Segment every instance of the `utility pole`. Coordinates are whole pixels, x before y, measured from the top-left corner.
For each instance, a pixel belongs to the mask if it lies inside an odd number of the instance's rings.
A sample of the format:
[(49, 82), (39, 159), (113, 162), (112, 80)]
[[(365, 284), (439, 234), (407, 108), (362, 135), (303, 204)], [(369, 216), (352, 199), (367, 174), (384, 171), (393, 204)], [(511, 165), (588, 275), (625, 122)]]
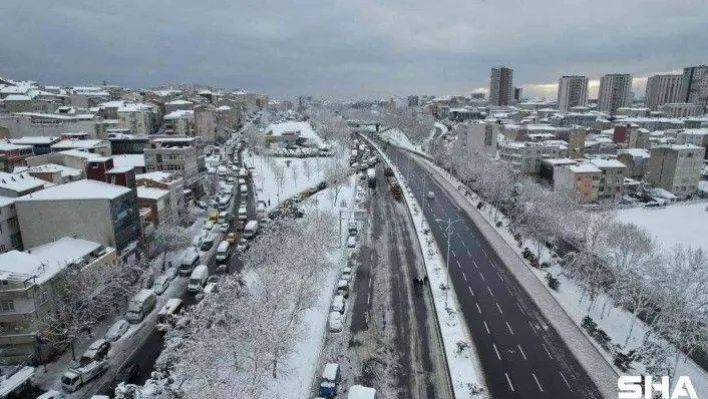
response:
[(446, 267), (447, 271), (446, 278), (446, 307), (448, 306), (448, 302), (450, 286), (449, 278), (450, 272), (449, 264), (450, 246), (450, 239), (453, 225), (458, 222), (462, 221), (464, 219), (450, 220), (452, 219), (444, 220), (439, 218), (435, 220), (438, 222), (443, 222), (447, 223), (446, 231), (447, 241)]

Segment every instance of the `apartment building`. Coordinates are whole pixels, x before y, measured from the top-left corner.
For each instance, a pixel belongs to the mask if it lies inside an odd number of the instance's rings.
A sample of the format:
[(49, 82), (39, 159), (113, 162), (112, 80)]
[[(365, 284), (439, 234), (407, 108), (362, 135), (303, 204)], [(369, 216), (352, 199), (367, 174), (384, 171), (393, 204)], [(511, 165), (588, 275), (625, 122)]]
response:
[(187, 211), (184, 190), (184, 179), (177, 174), (164, 172), (152, 172), (136, 175), (136, 183), (138, 187), (142, 186), (151, 188), (155, 188), (169, 191), (169, 203), (171, 207), (172, 221), (179, 224), (187, 215)]
[(705, 111), (706, 104), (708, 101), (708, 65), (700, 65), (698, 66), (686, 67), (683, 72), (681, 86), (680, 96), (678, 102), (692, 103), (701, 105)]
[(0, 254), (14, 249), (23, 250), (23, 244), (15, 207), (15, 199), (7, 197), (0, 197)]
[(200, 136), (205, 143), (212, 143), (216, 141), (217, 135), (217, 117), (215, 108), (210, 105), (200, 105), (194, 108), (194, 120), (196, 135)]
[(505, 142), (499, 144), (499, 153), (502, 160), (511, 164), (514, 169), (522, 173), (531, 174), (538, 174), (540, 171), (542, 159), (568, 158), (568, 150), (567, 145), (543, 142)]
[(627, 175), (628, 169), (625, 164), (616, 159), (602, 158), (595, 158), (588, 161), (599, 169), (601, 172), (598, 188), (598, 199), (604, 199), (617, 200), (623, 195), (624, 179)]
[(558, 109), (562, 112), (568, 112), (570, 108), (578, 106), (586, 106), (588, 98), (588, 85), (589, 81), (587, 77), (583, 76), (564, 76), (559, 79), (558, 92)]
[(46, 181), (34, 177), (27, 173), (12, 173), (0, 172), (0, 196), (15, 198), (19, 197), (41, 190), (48, 185)]
[(622, 149), (618, 151), (617, 159), (627, 167), (627, 177), (639, 180), (643, 180), (649, 168), (650, 154), (649, 150), (641, 148), (629, 148), (625, 149)]
[(124, 129), (128, 129), (131, 134), (145, 135), (154, 133), (157, 129), (157, 123), (159, 112), (154, 104), (142, 103), (122, 100), (107, 102), (100, 104), (101, 113), (106, 119), (117, 120), (117, 124), (113, 128)]
[(497, 150), (497, 137), (500, 132), (500, 125), (493, 123), (465, 123), (456, 125), (453, 129), (463, 145), (467, 147), (469, 154), (495, 154)]
[(503, 66), (498, 67), (491, 68), (490, 87), (490, 92), (489, 101), (492, 106), (504, 106), (509, 105), (512, 100), (514, 95), (513, 78), (513, 69)]
[(10, 143), (17, 145), (31, 146), (33, 151), (33, 155), (41, 155), (46, 154), (52, 152), (51, 146), (57, 143), (61, 140), (59, 137), (43, 137), (40, 136), (36, 137), (25, 137), (10, 139)]
[(164, 126), (165, 128), (164, 133), (168, 135), (191, 136), (195, 136), (195, 120), (194, 111), (190, 110), (177, 110), (179, 111), (174, 111), (164, 116)]
[(199, 193), (203, 190), (202, 183), (202, 178), (206, 170), (203, 151), (200, 141), (196, 138), (190, 137), (165, 137), (152, 139), (149, 145), (144, 151), (146, 171), (151, 172), (161, 171), (164, 172), (174, 173), (183, 177), (185, 188)]
[[(676, 139), (676, 144), (691, 144), (697, 146), (706, 148), (708, 152), (708, 128), (701, 128), (697, 129), (686, 129), (678, 133)], [(708, 158), (708, 153), (706, 153), (706, 157)]]
[(680, 95), (681, 84), (683, 77), (682, 75), (666, 74), (662, 74), (658, 75), (654, 75), (648, 78), (646, 89), (646, 106), (652, 110), (657, 110), (663, 105), (669, 103), (674, 103), (679, 101)]
[(632, 95), (631, 89), (632, 85), (632, 77), (628, 74), (609, 74), (601, 76), (600, 83), (598, 97), (598, 110), (609, 114), (614, 115), (617, 109), (621, 107), (628, 107), (631, 105)]
[(165, 114), (169, 114), (175, 111), (184, 110), (192, 110), (194, 106), (193, 102), (185, 100), (176, 100), (172, 101), (164, 103), (165, 109)]
[(578, 201), (582, 203), (597, 202), (602, 172), (598, 167), (588, 162), (572, 165), (565, 165), (554, 169), (554, 190), (565, 193)]
[(117, 255), (115, 249), (104, 246), (97, 242), (69, 237), (63, 237), (48, 243), (30, 248), (27, 252), (12, 250), (0, 255), (0, 359), (5, 363), (41, 362), (62, 348), (47, 343), (43, 344), (40, 351), (38, 338), (51, 328), (50, 315), (56, 311), (54, 295), (70, 269), (85, 271), (103, 264), (117, 264)]
[(158, 188), (141, 186), (137, 186), (137, 194), (138, 204), (140, 208), (150, 208), (151, 210), (148, 220), (157, 226), (164, 224), (170, 224), (174, 222), (174, 216), (172, 213), (172, 206), (170, 202), (170, 191)]
[(97, 241), (103, 245), (114, 247), (121, 250), (140, 238), (140, 227), (137, 200), (135, 191), (129, 188), (88, 179), (51, 187), (17, 199), (16, 208), (25, 246), (41, 245), (55, 240), (59, 237), (72, 236)]
[(106, 140), (84, 139), (66, 139), (54, 144), (51, 147), (52, 152), (58, 152), (75, 149), (76, 150), (80, 150), (102, 156), (111, 156), (111, 147), (110, 142)]
[(7, 141), (0, 141), (0, 169), (6, 172), (10, 172), (14, 171), (15, 167), (22, 167), (27, 165), (26, 159), (34, 155), (33, 148), (32, 146), (15, 144)]
[(662, 105), (659, 109), (666, 117), (679, 118), (684, 118), (688, 117), (699, 116), (703, 114), (704, 107), (702, 104), (688, 103), (667, 103)]
[(650, 164), (648, 174), (648, 181), (655, 186), (665, 189), (678, 197), (684, 198), (693, 195), (697, 190), (698, 183), (700, 179), (706, 148), (688, 144), (677, 144), (675, 145), (664, 145), (651, 148)]

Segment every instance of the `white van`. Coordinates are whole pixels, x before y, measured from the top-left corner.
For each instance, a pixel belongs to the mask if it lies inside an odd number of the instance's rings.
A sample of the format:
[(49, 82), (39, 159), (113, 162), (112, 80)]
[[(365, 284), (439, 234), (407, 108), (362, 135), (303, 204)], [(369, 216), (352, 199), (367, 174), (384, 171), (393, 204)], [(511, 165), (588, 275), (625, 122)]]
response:
[(246, 206), (243, 206), (243, 205), (239, 207), (238, 212), (238, 219), (241, 220), (245, 220), (248, 218), (247, 215), (247, 210)]
[(199, 253), (195, 251), (186, 250), (183, 255), (182, 260), (179, 271), (179, 275), (185, 276), (189, 275), (199, 262), (200, 258)]
[(252, 220), (254, 221), (249, 221), (246, 225), (244, 230), (243, 237), (247, 238), (251, 238), (255, 236), (257, 234), (259, 225), (258, 221)]
[(229, 221), (229, 212), (225, 211), (221, 211), (218, 216), (217, 223), (222, 224), (227, 223), (225, 222)]
[(188, 287), (188, 292), (195, 293), (201, 291), (205, 284), (208, 278), (208, 269), (206, 265), (198, 265), (192, 272), (189, 280)]
[(156, 304), (156, 295), (152, 290), (142, 289), (131, 299), (128, 305), (128, 310), (126, 314), (126, 320), (131, 323), (135, 324), (143, 320), (145, 316), (153, 310)]
[(242, 197), (247, 197), (248, 193), (248, 189), (247, 185), (240, 185), (239, 188), (240, 193)]
[(228, 241), (223, 240), (219, 245), (216, 252), (216, 261), (219, 263), (224, 263), (228, 260), (231, 253), (231, 246)]
[(335, 311), (339, 312), (343, 314), (345, 312), (346, 308), (344, 296), (340, 295), (336, 295), (333, 300), (332, 304), (331, 305), (331, 311)]

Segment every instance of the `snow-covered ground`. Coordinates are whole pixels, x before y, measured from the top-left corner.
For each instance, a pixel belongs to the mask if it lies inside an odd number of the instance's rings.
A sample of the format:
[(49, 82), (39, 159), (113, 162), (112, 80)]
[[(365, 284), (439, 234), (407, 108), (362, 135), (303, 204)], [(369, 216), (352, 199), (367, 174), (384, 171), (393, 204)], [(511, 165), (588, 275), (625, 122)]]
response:
[[(269, 388), (268, 393), (270, 397), (287, 398), (305, 398), (310, 397), (311, 384), (316, 374), (320, 372), (317, 368), (319, 355), (322, 349), (326, 333), (326, 324), (332, 299), (341, 270), (346, 264), (348, 253), (347, 247), (339, 247), (334, 236), (330, 253), (325, 254), (334, 266), (326, 270), (326, 274), (321, 277), (321, 292), (314, 306), (303, 313), (301, 324), (307, 327), (295, 346), (293, 353), (285, 361), (284, 370), (288, 368), (289, 372), (266, 382)], [(352, 205), (355, 191), (356, 177), (352, 176), (343, 183), (339, 193), (339, 199), (346, 199), (344, 206), (333, 207), (332, 187), (324, 190), (302, 202), (304, 209), (317, 209), (323, 212), (329, 212), (335, 217), (334, 221), (339, 221), (339, 211), (347, 211)], [(344, 229), (341, 234), (349, 234)]]
[(389, 142), (400, 147), (414, 151), (424, 152), (421, 146), (415, 145), (410, 141), (406, 134), (397, 128), (393, 128), (386, 130), (380, 134), (380, 137)]
[(299, 132), (300, 136), (306, 139), (309, 146), (321, 146), (323, 143), (322, 139), (316, 134), (309, 122), (293, 121), (286, 121), (288, 122), (275, 123), (271, 124), (266, 128), (266, 132), (276, 136), (280, 136), (284, 133)]
[(696, 248), (700, 247), (708, 252), (708, 239), (705, 235), (708, 231), (708, 202), (700, 202), (698, 203), (682, 204), (678, 203), (661, 208), (645, 208), (641, 207), (621, 210), (617, 213), (619, 220), (632, 223), (647, 230), (650, 234), (655, 236), (667, 249), (678, 245), (689, 245)]
[(301, 192), (306, 189), (315, 186), (326, 178), (328, 169), (337, 162), (342, 162), (335, 157), (291, 158), (280, 158), (257, 155), (250, 153), (244, 155), (244, 163), (253, 169), (253, 182), (256, 188), (256, 194), (257, 200), (266, 201), (268, 211), (277, 207), (278, 203)]
[[(486, 389), (481, 371), (481, 365), (472, 341), (471, 335), (461, 317), (461, 309), (454, 290), (452, 286), (447, 290), (441, 288), (447, 284), (448, 279), (443, 257), (432, 236), (423, 232), (428, 229), (427, 224), (420, 217), (420, 207), (411, 190), (403, 176), (378, 146), (369, 140), (370, 144), (376, 148), (387, 164), (392, 165), (395, 176), (403, 188), (403, 193), (414, 223), (419, 243), (424, 255), (424, 261), (429, 280), (442, 337), (445, 354), (455, 397), (460, 398), (470, 397), (470, 386), (475, 386), (485, 391), (477, 397), (486, 397)], [(466, 347), (460, 350), (457, 345), (461, 342), (468, 343)]]
[[(641, 346), (643, 338), (648, 328), (642, 321), (636, 319), (632, 328), (634, 316), (620, 307), (615, 307), (611, 299), (602, 292), (591, 306), (582, 289), (574, 281), (563, 274), (563, 270), (552, 258), (549, 250), (544, 246), (540, 246), (541, 250), (540, 262), (548, 262), (554, 266), (544, 270), (537, 269), (524, 262), (547, 290), (557, 301), (563, 309), (581, 329), (585, 333), (581, 326), (582, 320), (585, 316), (589, 316), (612, 338), (612, 344), (620, 344), (624, 353)], [(653, 209), (640, 208), (622, 211), (619, 219), (629, 222), (643, 222), (643, 226), (662, 239), (666, 245), (677, 244), (681, 241), (672, 241), (685, 236), (678, 232), (685, 225), (691, 233), (685, 234), (686, 244), (697, 244), (706, 248), (705, 238), (701, 241), (697, 232), (701, 218), (705, 221), (705, 203), (671, 206), (657, 211), (671, 211), (664, 215), (659, 216), (656, 220), (651, 220)], [(478, 211), (520, 257), (524, 247), (538, 248), (533, 240), (525, 239), (523, 247), (519, 248), (512, 234), (508, 231), (506, 219), (497, 211), (487, 204), (484, 211)], [(708, 392), (708, 374), (691, 360), (682, 356), (676, 371), (676, 376), (688, 376), (698, 392)], [(613, 364), (612, 356), (598, 345), (589, 335), (588, 339), (616, 372), (622, 374)], [(560, 286), (558, 291), (551, 290), (546, 283), (547, 272), (560, 279)], [(456, 187), (463, 185), (460, 181), (433, 165), (448, 180)], [(689, 221), (688, 215), (692, 215), (700, 221)], [(494, 225), (500, 219), (504, 225), (499, 228)], [(641, 369), (628, 374), (641, 374)], [(671, 220), (672, 215), (682, 220)], [(634, 363), (635, 367), (642, 368), (640, 364)], [(625, 347), (631, 328), (632, 332)], [(662, 229), (661, 223), (666, 223)], [(474, 203), (475, 198), (469, 200)]]

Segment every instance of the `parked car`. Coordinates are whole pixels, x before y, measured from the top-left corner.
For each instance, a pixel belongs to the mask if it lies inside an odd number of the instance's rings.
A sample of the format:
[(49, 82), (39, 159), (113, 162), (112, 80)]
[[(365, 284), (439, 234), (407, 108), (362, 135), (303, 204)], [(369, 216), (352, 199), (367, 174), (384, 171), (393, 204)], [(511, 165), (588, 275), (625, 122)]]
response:
[(229, 228), (230, 227), (228, 223), (221, 223), (223, 224), (219, 225), (219, 232), (224, 233), (228, 232)]
[(83, 365), (96, 361), (101, 360), (106, 357), (109, 351), (111, 346), (110, 342), (104, 339), (100, 339), (93, 342), (81, 357), (80, 362)]
[(199, 209), (203, 209), (203, 210), (207, 209), (208, 205), (206, 202), (202, 201), (196, 201), (195, 204)]
[(207, 220), (204, 225), (202, 229), (208, 232), (212, 230), (214, 228), (215, 222), (211, 220)]
[(121, 319), (114, 323), (105, 334), (104, 339), (109, 342), (113, 342), (117, 340), (123, 336), (130, 326), (126, 319)]
[(352, 271), (351, 267), (347, 267), (349, 266), (343, 268), (341, 278), (343, 280), (350, 281), (352, 277)]
[(236, 246), (236, 251), (241, 253), (246, 251), (248, 248), (249, 247), (249, 243), (247, 239), (243, 238), (241, 238)]
[(170, 280), (169, 276), (163, 274), (158, 277), (155, 281), (152, 287), (156, 295), (160, 295), (166, 291), (170, 284)]
[(232, 232), (228, 234), (225, 239), (229, 244), (233, 245), (236, 241), (236, 237), (235, 233)]
[(344, 313), (346, 309), (345, 298), (341, 295), (336, 295), (333, 300), (332, 304), (331, 305), (331, 311), (335, 311), (343, 314)]
[(328, 328), (329, 332), (341, 332), (343, 329), (344, 316), (341, 313), (336, 311), (332, 311), (329, 315), (328, 322)]
[(356, 237), (354, 236), (349, 236), (347, 239), (347, 247), (350, 248), (355, 248), (356, 246)]
[(435, 195), (433, 191), (428, 191), (427, 196), (428, 199), (431, 200), (435, 198)]
[(173, 266), (172, 267), (168, 267), (166, 271), (165, 270), (165, 275), (167, 276), (170, 281), (177, 277), (178, 273), (178, 268)]

